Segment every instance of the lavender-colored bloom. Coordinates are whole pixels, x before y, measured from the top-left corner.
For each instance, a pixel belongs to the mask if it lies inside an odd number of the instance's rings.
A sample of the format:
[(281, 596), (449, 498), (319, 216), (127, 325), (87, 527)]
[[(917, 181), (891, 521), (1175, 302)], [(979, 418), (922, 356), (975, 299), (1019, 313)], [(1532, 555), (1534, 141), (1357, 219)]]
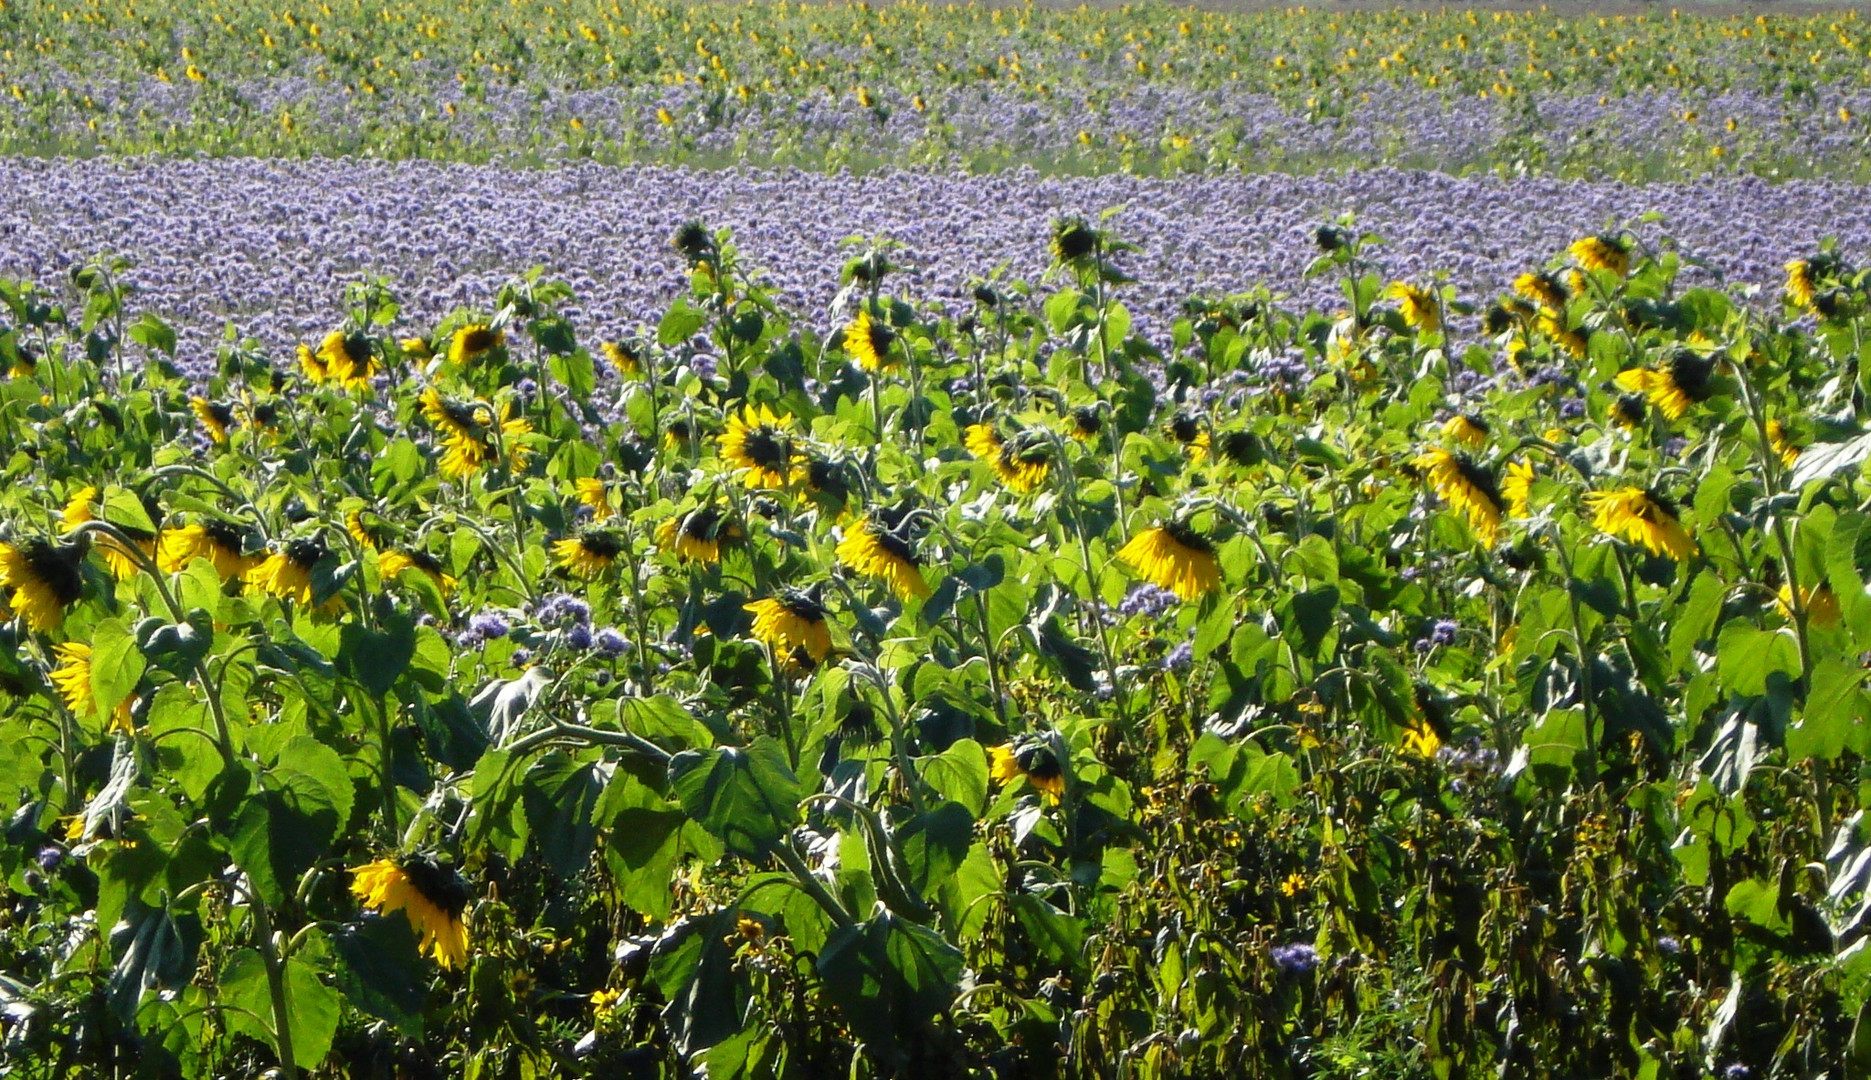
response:
[(1721, 1070), (1721, 1080), (1750, 1080), (1753, 1074), (1751, 1068), (1741, 1063), (1731, 1063)]
[(503, 638), (510, 632), (510, 626), (503, 616), (492, 612), (485, 612), (473, 616), (470, 620), (467, 633), (474, 636), (479, 640), (487, 640)]
[(718, 369), (717, 360), (712, 356), (704, 354), (699, 354), (690, 358), (689, 364), (692, 370), (705, 381), (714, 379)]
[(586, 601), (566, 593), (554, 593), (542, 599), (535, 613), (536, 620), (543, 626), (553, 626), (568, 623), (588, 626), (591, 620), (590, 606)]
[(1574, 397), (1564, 400), (1559, 407), (1559, 414), (1562, 419), (1572, 420), (1583, 418), (1586, 414), (1586, 406), (1583, 399)]
[(1161, 663), (1164, 670), (1169, 671), (1178, 671), (1189, 666), (1193, 659), (1193, 644), (1189, 641), (1184, 641), (1179, 643), (1162, 658)]
[(1303, 942), (1271, 947), (1269, 954), (1275, 965), (1283, 975), (1294, 977), (1303, 976), (1311, 973), (1318, 967), (1319, 961), (1318, 953), (1312, 945)]
[(629, 647), (629, 641), (615, 628), (607, 627), (598, 631), (595, 636), (594, 641), (598, 651), (608, 657), (616, 657), (622, 655)]
[(1147, 583), (1139, 583), (1132, 587), (1118, 606), (1118, 612), (1123, 616), (1145, 615), (1153, 618), (1160, 616), (1176, 607), (1181, 601), (1175, 592)]
[(590, 648), (593, 643), (593, 635), (588, 625), (580, 624), (574, 624), (565, 634), (565, 641), (568, 647), (574, 650), (583, 651)]
[(1437, 646), (1447, 646), (1454, 644), (1460, 626), (1453, 620), (1442, 619), (1434, 622), (1429, 638), (1431, 644)]
[(1667, 956), (1678, 956), (1682, 951), (1681, 943), (1675, 936), (1664, 935), (1657, 938), (1655, 944), (1658, 952)]
[(41, 870), (47, 873), (52, 873), (61, 865), (65, 857), (64, 851), (57, 847), (48, 845), (40, 849), (36, 855), (36, 860)]

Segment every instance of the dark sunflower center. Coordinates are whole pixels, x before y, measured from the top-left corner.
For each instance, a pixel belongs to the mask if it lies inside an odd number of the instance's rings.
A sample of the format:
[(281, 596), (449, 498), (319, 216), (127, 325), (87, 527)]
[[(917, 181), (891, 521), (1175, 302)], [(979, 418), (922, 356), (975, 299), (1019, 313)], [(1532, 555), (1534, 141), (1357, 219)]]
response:
[(1049, 446), (1043, 434), (1037, 431), (1027, 430), (1017, 433), (1003, 442), (1002, 451), (1005, 458), (1023, 465), (1043, 465), (1049, 460)]
[(795, 617), (814, 623), (822, 622), (826, 614), (825, 607), (804, 591), (793, 589), (782, 590), (778, 598), (787, 611)]
[(1172, 420), (1170, 427), (1174, 436), (1179, 442), (1186, 443), (1194, 441), (1201, 430), (1198, 423), (1193, 417), (1179, 416)]
[(431, 575), (440, 575), (444, 569), (441, 563), (432, 555), (425, 551), (415, 550), (408, 553), (409, 562), (419, 569)]
[(1616, 400), (1615, 408), (1619, 416), (1631, 424), (1640, 423), (1644, 418), (1646, 409), (1644, 399), (1641, 394), (1625, 394)]
[(33, 540), (26, 547), (25, 554), (27, 567), (32, 576), (52, 591), (61, 604), (72, 604), (82, 595), (82, 578), (79, 568), (79, 549), (75, 546), (56, 546), (43, 540)]
[(1060, 230), (1055, 237), (1055, 244), (1058, 255), (1064, 260), (1071, 261), (1083, 258), (1089, 255), (1095, 250), (1097, 241), (1095, 235), (1091, 229), (1082, 224), (1071, 224)]
[(1503, 504), (1494, 475), (1490, 469), (1462, 455), (1452, 456), (1452, 460), (1464, 484), (1476, 490), (1496, 508), (1500, 508)]
[(270, 426), (277, 422), (277, 409), (273, 404), (267, 403), (253, 407), (253, 418), (255, 423), (262, 426)]
[(713, 243), (705, 227), (698, 222), (691, 221), (679, 226), (672, 238), (672, 245), (690, 259), (698, 259), (708, 251)]
[(1477, 414), (1469, 413), (1461, 417), (1466, 424), (1484, 434), (1489, 433), (1491, 429), (1489, 424)]
[(322, 541), (303, 539), (289, 542), (285, 550), (288, 559), (302, 569), (309, 571), (325, 558), (328, 552)]
[(1638, 510), (1639, 516), (1654, 523), (1666, 520), (1675, 520), (1678, 515), (1674, 502), (1666, 496), (1652, 489), (1645, 489), (1644, 494), (1646, 505)]
[(470, 353), (477, 353), (486, 351), (494, 347), (497, 339), (494, 331), (486, 328), (477, 328), (468, 331), (462, 338), (463, 351)]
[(593, 531), (582, 534), (579, 539), (579, 544), (585, 553), (594, 557), (607, 560), (615, 558), (623, 549), (621, 541), (613, 534), (607, 531)]
[(747, 430), (742, 442), (743, 455), (755, 466), (763, 469), (776, 470), (782, 468), (790, 461), (791, 455), (790, 441), (770, 427), (762, 425)]
[(1025, 774), (1038, 780), (1049, 780), (1062, 776), (1062, 770), (1050, 750), (1042, 744), (1034, 743), (1019, 749), (1015, 755), (1016, 762)]
[(1175, 543), (1191, 551), (1204, 554), (1212, 554), (1214, 550), (1212, 543), (1204, 536), (1187, 523), (1179, 521), (1170, 521), (1162, 525), (1163, 530)]
[(699, 509), (688, 515), (684, 520), (682, 528), (684, 535), (693, 540), (706, 542), (715, 540), (718, 534), (721, 516), (717, 509), (711, 507)]
[(224, 427), (232, 424), (234, 420), (232, 407), (224, 403), (209, 402), (205, 407), (207, 413), (215, 423)]
[(1088, 434), (1095, 434), (1101, 430), (1102, 424), (1102, 419), (1097, 410), (1089, 407), (1081, 407), (1074, 410), (1072, 414), (1072, 420), (1078, 431)]
[(873, 523), (870, 530), (872, 538), (878, 547), (892, 558), (909, 565), (913, 567), (919, 565), (919, 561), (911, 545), (892, 531), (883, 527), (878, 523)]
[(344, 355), (355, 365), (361, 364), (367, 360), (370, 354), (368, 338), (361, 334), (353, 333), (342, 338), (339, 344)]
[(1679, 350), (1672, 356), (1669, 367), (1669, 377), (1674, 386), (1690, 397), (1697, 398), (1706, 393), (1715, 363), (1713, 359), (1702, 357), (1688, 350)]
[(459, 919), (470, 899), (470, 893), (465, 883), (450, 864), (440, 863), (425, 856), (405, 856), (397, 864), (410, 883), (423, 898), (453, 919)]
[(201, 524), (202, 532), (213, 545), (238, 555), (245, 549), (245, 534), (237, 527), (224, 521), (208, 521)]
[(872, 351), (881, 357), (888, 351), (895, 338), (895, 332), (886, 326), (873, 321), (869, 326), (868, 331), (869, 341)]

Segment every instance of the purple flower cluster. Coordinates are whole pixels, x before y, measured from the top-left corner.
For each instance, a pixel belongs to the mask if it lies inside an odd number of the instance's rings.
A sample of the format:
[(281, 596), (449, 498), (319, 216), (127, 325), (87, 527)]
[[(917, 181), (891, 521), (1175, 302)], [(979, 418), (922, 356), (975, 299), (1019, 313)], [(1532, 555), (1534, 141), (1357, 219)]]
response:
[(511, 632), (511, 626), (505, 617), (496, 612), (483, 612), (470, 617), (466, 630), (457, 639), (458, 646), (464, 649), (479, 648), (488, 641), (504, 638)]
[(1117, 608), (1120, 615), (1127, 617), (1142, 615), (1152, 618), (1160, 617), (1180, 604), (1180, 599), (1175, 592), (1147, 583), (1138, 583), (1131, 588)]
[(1298, 977), (1311, 974), (1318, 966), (1320, 958), (1313, 945), (1302, 943), (1294, 943), (1285, 945), (1273, 946), (1269, 951), (1270, 958), (1281, 974), (1290, 977)]

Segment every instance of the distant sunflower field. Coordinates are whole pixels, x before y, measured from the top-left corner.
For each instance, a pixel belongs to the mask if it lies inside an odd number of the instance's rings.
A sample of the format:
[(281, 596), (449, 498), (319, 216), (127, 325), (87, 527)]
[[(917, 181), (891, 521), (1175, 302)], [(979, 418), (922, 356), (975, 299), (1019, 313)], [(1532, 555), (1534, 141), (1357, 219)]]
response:
[(18, 798), (0, 852), (0, 1061), (23, 1077), (1047, 1076), (1847, 1076), (1871, 1063), (1871, 827), (1865, 823), (1871, 556), (1863, 352), (1871, 275), (1833, 248), (1797, 253), (1778, 291), (1681, 285), (1684, 256), (1617, 229), (1586, 237), (1479, 298), (1430, 280), (1386, 281), (1352, 221), (1319, 225), (1311, 275), (1343, 289), (1340, 310), (1289, 310), (1270, 293), (1194, 295), (1160, 341), (1132, 329), (1125, 243), (1091, 220), (1059, 219), (1040, 279), (984, 275), (959, 307), (915, 295), (885, 242), (852, 247), (828, 331), (778, 303), (727, 232), (691, 222), (670, 238), (688, 272), (660, 317), (612, 340), (582, 337), (568, 286), (534, 272), (434, 324), (412, 325), (382, 281), (354, 282), (324, 335), (282, 355), (229, 336), (204, 383), (177, 372), (173, 327), (135, 302), (133, 267), (104, 258), (54, 282), (1, 282), (0, 703), (0, 781)]
[(1342, 9), (1329, 5), (1212, 12), (1155, 3), (1093, 8), (1025, 3), (659, 3), (654, 0), (557, 0), (551, 3), (377, 0), (6, 0), (0, 21), (0, 153), (38, 155), (143, 154), (411, 159), (531, 165), (560, 162), (991, 170), (1025, 165), (1050, 173), (1306, 172), (1383, 164), (1451, 171), (1653, 180), (1730, 173), (1865, 180), (1871, 153), (1871, 35), (1855, 9), (1769, 13), (1697, 6), (1600, 15), (1578, 10)]

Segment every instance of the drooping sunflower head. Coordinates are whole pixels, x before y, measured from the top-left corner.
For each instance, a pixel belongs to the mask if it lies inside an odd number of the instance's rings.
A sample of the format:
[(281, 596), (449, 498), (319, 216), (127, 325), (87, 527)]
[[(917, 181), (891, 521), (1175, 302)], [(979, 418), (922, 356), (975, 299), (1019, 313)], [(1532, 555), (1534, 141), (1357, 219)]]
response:
[(375, 372), (375, 363), (369, 336), (357, 331), (333, 331), (323, 339), (317, 353), (329, 379), (347, 384), (367, 381)]
[(1498, 537), (1501, 523), (1506, 507), (1492, 470), (1463, 454), (1436, 447), (1426, 451), (1415, 459), (1414, 463), (1439, 497), (1464, 516), (1478, 539), (1486, 546), (1492, 547)]
[(469, 936), (464, 918), (472, 894), (451, 863), (417, 853), (382, 859), (354, 870), (351, 890), (362, 905), (384, 915), (401, 911), (418, 937), (419, 951), (434, 958), (445, 970), (466, 967)]
[(781, 589), (776, 595), (743, 605), (754, 617), (752, 632), (754, 637), (770, 647), (775, 657), (788, 666), (797, 669), (808, 669), (823, 661), (831, 650), (832, 644), (826, 618), (827, 612), (819, 598), (817, 587), (809, 591), (789, 587)]
[(1631, 393), (1621, 395), (1612, 402), (1610, 416), (1613, 422), (1628, 430), (1635, 430), (1644, 423), (1647, 411), (1645, 397), (1642, 393)]
[(621, 376), (634, 376), (641, 372), (643, 363), (643, 345), (634, 341), (604, 341), (600, 347), (603, 354)]
[(293, 599), (302, 604), (309, 604), (314, 596), (313, 572), (331, 553), (321, 538), (289, 540), (251, 570), (247, 575), (248, 589), (262, 591), (284, 599)]
[(1580, 239), (1569, 246), (1568, 251), (1586, 270), (1608, 273), (1621, 279), (1629, 273), (1632, 248), (1630, 241), (1622, 236), (1601, 234)]
[(786, 486), (793, 467), (802, 457), (795, 448), (792, 436), (783, 419), (764, 405), (746, 405), (741, 412), (730, 416), (727, 431), (718, 438), (722, 455), (733, 467), (746, 470), (742, 481), (748, 488), (782, 488)]
[(1024, 494), (1033, 491), (1044, 482), (1048, 474), (1051, 458), (1051, 445), (1046, 433), (1037, 428), (1020, 430), (1004, 438), (998, 428), (991, 423), (972, 424), (964, 431), (964, 444), (971, 454), (988, 463), (1002, 483), (1017, 493)]
[(204, 518), (177, 529), (165, 529), (159, 538), (158, 567), (166, 573), (180, 572), (196, 558), (206, 558), (224, 582), (242, 579), (260, 561), (247, 553), (249, 534), (239, 525), (218, 518)]
[(1074, 438), (1083, 442), (1087, 442), (1097, 437), (1103, 429), (1103, 416), (1097, 406), (1087, 405), (1073, 408), (1067, 415), (1067, 431)]
[(700, 221), (690, 220), (681, 224), (672, 235), (670, 245), (678, 251), (692, 264), (702, 261), (715, 253), (716, 246), (714, 238)]
[(1496, 336), (1512, 331), (1521, 321), (1515, 309), (1504, 302), (1497, 302), (1490, 305), (1483, 315), (1482, 326), (1485, 333), (1490, 336)]
[(555, 559), (560, 568), (577, 577), (591, 578), (609, 568), (626, 549), (622, 536), (608, 529), (599, 528), (583, 530), (578, 536), (559, 540), (552, 546)]
[(1786, 263), (1787, 282), (1784, 290), (1787, 296), (1797, 307), (1810, 307), (1819, 286), (1817, 281), (1813, 261), (1806, 259), (1798, 259)]
[(897, 363), (890, 352), (897, 335), (887, 324), (874, 318), (867, 305), (860, 310), (856, 318), (844, 330), (844, 350), (858, 362), (861, 369), (871, 372), (881, 371)]
[(431, 359), (434, 355), (434, 347), (429, 339), (421, 337), (411, 337), (402, 339), (398, 343), (400, 348), (406, 358), (425, 361)]
[(723, 548), (741, 540), (744, 534), (741, 526), (715, 505), (704, 505), (689, 512), (665, 520), (657, 529), (656, 540), (659, 547), (668, 552), (672, 552), (681, 560), (712, 564), (720, 562)]
[(1530, 496), (1535, 474), (1532, 464), (1523, 459), (1509, 463), (1501, 487), (1501, 492), (1513, 517), (1523, 519), (1530, 516)]
[(1767, 420), (1765, 425), (1769, 446), (1773, 453), (1780, 458), (1783, 466), (1791, 467), (1801, 455), (1802, 451), (1788, 425), (1778, 417)]
[(860, 519), (846, 534), (834, 550), (841, 563), (860, 573), (883, 579), (900, 598), (930, 596), (930, 589), (921, 571), (921, 561), (911, 540), (905, 535), (900, 524), (895, 526), (880, 512)]
[(504, 346), (505, 342), (504, 331), (493, 328), (486, 324), (477, 323), (461, 327), (455, 331), (451, 338), (448, 353), (448, 363), (459, 366), (473, 362)]
[(1080, 218), (1069, 218), (1054, 221), (1050, 248), (1056, 262), (1063, 265), (1076, 265), (1094, 255), (1101, 245), (1101, 238), (1096, 230)]
[(841, 508), (850, 496), (851, 486), (844, 462), (816, 456), (806, 456), (805, 460), (795, 467), (793, 479), (804, 487), (808, 493), (834, 509)]
[(996, 783), (1004, 785), (1024, 777), (1050, 803), (1057, 804), (1062, 800), (1065, 790), (1065, 774), (1062, 765), (1044, 738), (1029, 736), (991, 748), (990, 776)]
[(235, 422), (234, 410), (230, 404), (211, 401), (201, 397), (191, 397), (190, 402), (191, 410), (195, 415), (212, 442), (217, 445), (225, 445), (228, 440), (228, 430)]
[(1443, 435), (1462, 445), (1477, 449), (1485, 445), (1492, 429), (1487, 421), (1476, 413), (1456, 413), (1443, 425)]
[(1439, 332), (1442, 326), (1441, 309), (1434, 293), (1417, 285), (1399, 281), (1391, 284), (1386, 291), (1386, 296), (1398, 302), (1400, 312), (1407, 326), (1428, 333)]
[(386, 580), (398, 578), (405, 570), (418, 570), (428, 577), (440, 593), (446, 596), (456, 589), (459, 582), (434, 555), (421, 549), (388, 551), (379, 558), (379, 574)]
[(1640, 544), (1654, 555), (1667, 555), (1679, 561), (1693, 557), (1698, 546), (1681, 523), (1674, 503), (1656, 490), (1637, 487), (1627, 487), (1610, 491), (1595, 491), (1587, 495), (1586, 506), (1593, 515), (1595, 527), (1605, 534)]
[(1513, 291), (1520, 296), (1541, 305), (1551, 311), (1563, 310), (1570, 297), (1568, 287), (1561, 278), (1551, 272), (1525, 272), (1516, 277), (1513, 283)]
[(79, 544), (66, 545), (35, 538), (18, 545), (0, 543), (0, 589), (5, 595), (5, 605), (25, 620), (32, 630), (44, 632), (57, 628), (63, 620), (65, 609), (83, 596), (82, 562), (84, 550)]
[(1156, 526), (1139, 531), (1117, 553), (1117, 557), (1157, 587), (1171, 591), (1186, 601), (1219, 587), (1221, 580), (1220, 570), (1213, 542), (1184, 519), (1169, 519)]

